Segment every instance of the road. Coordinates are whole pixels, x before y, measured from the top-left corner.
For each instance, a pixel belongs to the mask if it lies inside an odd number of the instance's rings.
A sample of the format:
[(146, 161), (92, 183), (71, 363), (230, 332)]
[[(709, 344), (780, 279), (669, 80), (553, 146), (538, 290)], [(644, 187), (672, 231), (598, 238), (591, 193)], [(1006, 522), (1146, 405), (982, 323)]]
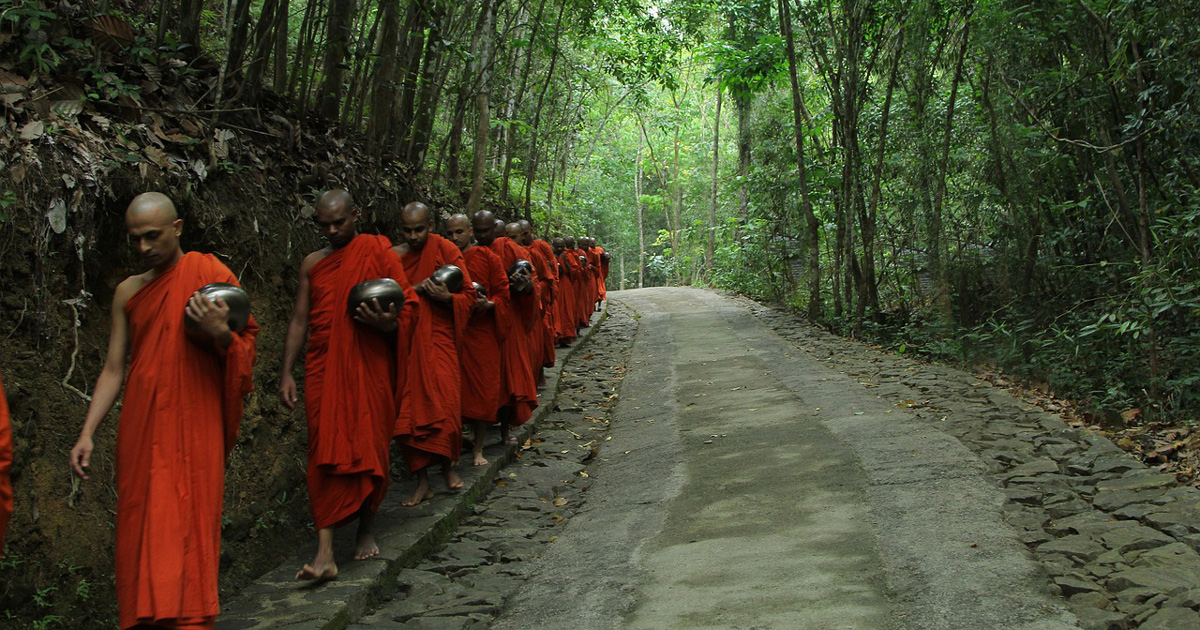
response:
[(1051, 592), (1047, 576), (1000, 514), (1004, 497), (977, 457), (954, 438), (902, 413), (849, 376), (836, 372), (796, 349), (750, 314), (742, 302), (699, 289), (660, 288), (610, 293), (610, 298), (636, 311), (640, 320), (631, 362), (612, 416), (612, 439), (603, 448), (585, 508), (571, 518), (492, 626), (496, 628), (920, 628), (1053, 630), (1079, 627), (1062, 600)]

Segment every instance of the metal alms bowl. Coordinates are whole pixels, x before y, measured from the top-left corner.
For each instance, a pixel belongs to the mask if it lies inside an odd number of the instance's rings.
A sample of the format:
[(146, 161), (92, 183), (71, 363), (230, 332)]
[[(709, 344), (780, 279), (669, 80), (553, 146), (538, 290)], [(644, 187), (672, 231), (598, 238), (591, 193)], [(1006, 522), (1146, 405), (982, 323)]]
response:
[(529, 275), (533, 275), (534, 267), (528, 260), (522, 259), (517, 259), (507, 272), (510, 278), (523, 270)]
[(486, 298), (488, 294), (484, 286), (477, 282), (472, 282), (472, 285), (476, 292), (480, 297)]
[[(231, 331), (240, 332), (248, 323), (251, 312), (251, 306), (249, 294), (238, 286), (228, 283), (211, 283), (200, 288), (198, 292), (203, 295), (215, 304), (215, 298), (222, 298), (229, 308), (228, 319), (228, 325)], [(184, 313), (185, 324), (190, 328), (199, 329), (198, 324)]]
[(378, 299), (380, 305), (385, 311), (394, 305), (397, 310), (405, 303), (405, 296), (402, 287), (394, 280), (390, 278), (379, 278), (358, 283), (350, 290), (348, 300), (348, 309), (351, 316), (355, 314), (361, 304), (369, 302), (373, 299)]
[(461, 269), (454, 265), (444, 265), (435, 270), (431, 276), (434, 280), (446, 286), (447, 290), (451, 293), (458, 293), (462, 290), (464, 281), (463, 273)]
[(586, 257), (587, 256), (581, 255), (578, 257), (580, 262), (582, 265), (587, 266), (588, 262), (588, 261)]

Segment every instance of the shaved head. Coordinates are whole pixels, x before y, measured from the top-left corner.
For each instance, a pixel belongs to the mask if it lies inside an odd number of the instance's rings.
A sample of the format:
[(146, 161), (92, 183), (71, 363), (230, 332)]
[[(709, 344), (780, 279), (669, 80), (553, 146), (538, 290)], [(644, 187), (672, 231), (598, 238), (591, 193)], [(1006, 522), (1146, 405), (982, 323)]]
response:
[(136, 196), (127, 207), (126, 216), (127, 223), (134, 218), (143, 219), (152, 218), (162, 224), (169, 224), (179, 219), (177, 211), (171, 199), (162, 193), (154, 192), (147, 192)]
[(515, 241), (519, 241), (521, 237), (521, 229), (518, 223), (514, 222), (506, 224), (505, 228), (505, 233), (507, 237), (512, 239)]
[(342, 208), (348, 211), (355, 208), (353, 200), (349, 192), (343, 189), (335, 189), (326, 192), (319, 197), (316, 203), (316, 210), (320, 211), (325, 209)]
[(402, 208), (401, 213), (401, 221), (405, 223), (424, 223), (427, 225), (431, 225), (431, 211), (423, 202), (411, 202)]
[(155, 192), (147, 192), (139, 195), (132, 200), (126, 211), (126, 226), (130, 241), (135, 250), (146, 263), (160, 272), (166, 270), (181, 258), (183, 254), (179, 241), (182, 231), (182, 222), (179, 218), (173, 202), (165, 195)]
[(496, 219), (494, 214), (487, 210), (479, 210), (472, 217), (472, 225), (476, 241), (481, 245), (486, 246), (490, 246), (496, 236), (493, 232)]
[(534, 239), (532, 222), (522, 219), (517, 222), (520, 232), (519, 242), (523, 245), (528, 246), (532, 244)]
[(430, 209), (424, 204), (420, 202), (411, 202), (403, 207), (400, 214), (401, 222), (401, 234), (406, 244), (414, 251), (422, 250), (428, 239), (432, 222)]
[(461, 251), (465, 251), (470, 248), (474, 239), (474, 234), (470, 220), (465, 214), (453, 214), (446, 222), (445, 227), (446, 237), (454, 243)]

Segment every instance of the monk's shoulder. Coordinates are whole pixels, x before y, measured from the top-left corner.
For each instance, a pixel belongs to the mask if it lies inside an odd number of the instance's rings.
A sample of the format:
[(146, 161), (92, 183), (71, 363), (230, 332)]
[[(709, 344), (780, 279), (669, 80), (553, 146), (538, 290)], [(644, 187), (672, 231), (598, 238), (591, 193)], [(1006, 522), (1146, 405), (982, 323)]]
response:
[(334, 251), (329, 246), (315, 251), (305, 256), (300, 265), (300, 272), (302, 276), (307, 274), (321, 261), (330, 255)]
[(118, 284), (114, 292), (114, 307), (123, 308), (130, 298), (153, 279), (153, 271), (148, 271), (141, 274), (131, 275)]

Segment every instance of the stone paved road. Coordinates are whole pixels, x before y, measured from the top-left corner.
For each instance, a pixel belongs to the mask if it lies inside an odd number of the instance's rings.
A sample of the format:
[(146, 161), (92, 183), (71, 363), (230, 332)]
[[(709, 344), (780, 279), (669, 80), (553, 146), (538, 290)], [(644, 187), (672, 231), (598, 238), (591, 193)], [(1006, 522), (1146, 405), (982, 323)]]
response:
[(745, 304), (697, 289), (650, 289), (609, 295), (641, 314), (632, 367), (613, 418), (613, 438), (595, 472), (587, 511), (575, 516), (539, 562), (539, 571), (512, 599), (494, 627), (633, 628), (1074, 628), (1074, 618), (1051, 590), (1051, 582), (1000, 514), (1005, 495), (986, 478), (982, 462), (957, 440), (897, 410), (848, 376), (837, 374), (782, 339), (755, 318)]
[(836, 337), (762, 305), (697, 289), (651, 289), (610, 293), (612, 316), (569, 370), (557, 412), (449, 543), (417, 568), (401, 571), (393, 598), (354, 627), (366, 628), (784, 628), (1096, 630), (1200, 628), (1200, 493), (1142, 465), (1103, 438), (1075, 428), (961, 371), (918, 363)]

